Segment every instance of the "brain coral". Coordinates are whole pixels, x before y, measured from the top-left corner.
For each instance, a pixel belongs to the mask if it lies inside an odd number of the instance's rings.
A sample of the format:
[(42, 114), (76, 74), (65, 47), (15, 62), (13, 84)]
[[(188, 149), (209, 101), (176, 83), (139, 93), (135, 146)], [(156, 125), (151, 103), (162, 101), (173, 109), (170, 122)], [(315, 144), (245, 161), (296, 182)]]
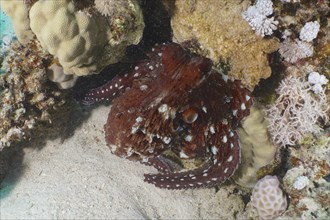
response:
[(220, 60), (229, 62), (231, 69), (229, 73), (230, 78), (240, 79), (245, 86), (251, 89), (257, 84), (261, 78), (266, 78), (270, 76), (271, 70), (268, 64), (267, 54), (276, 51), (279, 43), (271, 38), (267, 40), (255, 34), (248, 24), (242, 17), (241, 13), (249, 6), (250, 1), (246, 1), (226, 0), (222, 1), (216, 0), (200, 0), (198, 1), (176, 1), (176, 10), (172, 19), (171, 24), (173, 29), (174, 39), (179, 42), (196, 39), (204, 51), (206, 51), (204, 55), (211, 59), (216, 63)]
[(258, 211), (259, 217), (262, 219), (273, 219), (281, 214), (286, 210), (287, 206), (287, 201), (286, 196), (282, 190), (279, 186), (280, 182), (276, 176), (268, 175), (258, 181), (253, 190), (251, 200), (253, 205)]
[[(29, 14), (31, 30), (35, 33), (43, 48), (56, 57), (57, 57), (66, 74), (86, 75), (100, 72), (108, 64), (117, 62), (123, 57), (126, 46), (133, 44), (137, 44), (141, 38), (144, 26), (141, 10), (136, 2), (132, 0), (127, 9), (132, 16), (133, 19), (128, 22), (120, 20), (120, 18), (107, 19), (99, 13), (94, 13), (90, 14), (77, 9), (73, 1), (65, 0), (48, 1), (46, 0), (40, 0), (31, 7)], [(129, 29), (124, 25), (129, 23)]]

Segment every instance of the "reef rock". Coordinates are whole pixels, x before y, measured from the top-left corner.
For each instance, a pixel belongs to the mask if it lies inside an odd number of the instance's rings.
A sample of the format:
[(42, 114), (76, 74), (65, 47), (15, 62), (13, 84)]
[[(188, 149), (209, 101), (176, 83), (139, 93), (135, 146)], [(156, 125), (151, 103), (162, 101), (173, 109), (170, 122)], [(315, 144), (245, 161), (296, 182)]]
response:
[(267, 54), (276, 51), (278, 47), (278, 40), (270, 39), (266, 39), (256, 35), (249, 25), (242, 17), (242, 12), (246, 10), (250, 3), (249, 1), (241, 1), (227, 0), (223, 1), (213, 0), (198, 0), (194, 1), (176, 1), (176, 8), (171, 23), (173, 30), (174, 40), (178, 42), (183, 42), (193, 40), (197, 40), (202, 50), (203, 55), (211, 59), (216, 63), (220, 61), (229, 63), (230, 67), (229, 78), (241, 80), (244, 85), (250, 89), (257, 85), (260, 79), (269, 77), (271, 73), (267, 58)]

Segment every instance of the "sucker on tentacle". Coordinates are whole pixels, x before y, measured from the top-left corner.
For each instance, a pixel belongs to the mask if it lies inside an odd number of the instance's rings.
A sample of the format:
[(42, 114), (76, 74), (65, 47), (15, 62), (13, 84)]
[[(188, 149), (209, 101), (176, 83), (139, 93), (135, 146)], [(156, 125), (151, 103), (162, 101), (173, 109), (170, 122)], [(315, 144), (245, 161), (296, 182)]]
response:
[[(145, 174), (145, 181), (153, 184), (158, 187), (169, 189), (179, 189), (203, 187), (211, 187), (224, 181), (233, 175), (240, 161), (240, 149), (238, 137), (235, 131), (241, 120), (248, 115), (252, 102), (249, 91), (243, 87), (239, 81), (233, 81), (223, 78), (221, 74), (212, 69), (212, 64), (210, 60), (202, 57), (190, 54), (179, 45), (174, 43), (156, 45), (148, 54), (150, 60), (140, 63), (126, 74), (118, 76), (103, 86), (90, 91), (86, 96), (85, 100), (86, 104), (113, 98), (112, 106), (107, 122), (104, 127), (106, 142), (113, 154), (130, 160), (137, 161), (156, 167), (161, 173), (157, 174)], [(180, 172), (176, 172), (168, 159), (161, 155), (168, 150), (175, 154), (181, 160), (194, 158), (205, 163), (196, 169)]]

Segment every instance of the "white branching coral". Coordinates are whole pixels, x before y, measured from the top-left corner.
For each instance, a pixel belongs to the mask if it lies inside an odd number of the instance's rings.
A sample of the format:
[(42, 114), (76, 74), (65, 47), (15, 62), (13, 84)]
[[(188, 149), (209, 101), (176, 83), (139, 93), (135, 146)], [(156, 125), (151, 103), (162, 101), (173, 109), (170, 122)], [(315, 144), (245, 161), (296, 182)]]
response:
[(307, 22), (301, 30), (300, 33), (299, 39), (297, 38), (293, 40), (287, 37), (292, 33), (286, 29), (283, 34), (285, 40), (280, 44), (279, 48), (279, 52), (284, 59), (286, 61), (290, 63), (294, 63), (301, 59), (305, 58), (310, 57), (312, 56), (314, 52), (312, 43), (311, 42), (316, 38), (319, 31), (320, 27), (319, 23), (316, 21), (312, 22)]
[(307, 42), (301, 41), (298, 39), (292, 40), (288, 38), (280, 44), (279, 48), (279, 52), (284, 59), (286, 61), (290, 63), (294, 63), (301, 59), (305, 58), (310, 57), (312, 56), (314, 51), (313, 48), (312, 44)]
[(313, 41), (316, 38), (319, 31), (320, 27), (319, 23), (316, 21), (312, 22), (307, 22), (301, 30), (300, 33), (299, 37), (302, 41), (309, 42)]
[(276, 101), (266, 111), (266, 118), (269, 124), (269, 130), (274, 142), (283, 146), (288, 145), (296, 145), (306, 134), (310, 133), (319, 134), (323, 129), (319, 126), (318, 121), (321, 117), (325, 123), (328, 121), (328, 117), (327, 112), (329, 108), (324, 91), (316, 95), (311, 92), (312, 88), (308, 81), (301, 77), (289, 76), (281, 82), (280, 86), (276, 91), (279, 95)]
[(270, 35), (274, 32), (273, 31), (277, 29), (278, 21), (274, 21), (274, 17), (267, 17), (273, 13), (273, 4), (271, 0), (257, 0), (255, 5), (250, 6), (246, 11), (242, 13), (242, 17), (247, 21), (253, 30), (259, 35), (263, 37), (266, 35)]

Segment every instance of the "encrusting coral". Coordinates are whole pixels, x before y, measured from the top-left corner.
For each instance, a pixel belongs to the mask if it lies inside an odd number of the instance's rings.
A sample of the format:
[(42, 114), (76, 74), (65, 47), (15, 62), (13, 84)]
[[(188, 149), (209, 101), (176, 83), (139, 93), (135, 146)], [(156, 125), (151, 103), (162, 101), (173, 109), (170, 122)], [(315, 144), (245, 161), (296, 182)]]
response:
[(250, 111), (250, 115), (246, 117), (241, 126), (237, 131), (240, 138), (241, 150), (241, 163), (239, 166), (237, 171), (233, 177), (236, 183), (243, 187), (252, 188), (256, 184), (257, 180), (258, 172), (261, 168), (270, 164), (274, 162), (275, 154), (279, 147), (273, 144), (268, 133), (267, 128), (268, 124), (264, 118), (264, 113), (262, 109), (255, 106), (253, 106)]
[(59, 108), (65, 104), (65, 97), (63, 93), (59, 91), (50, 84), (47, 78), (45, 66), (50, 56), (43, 52), (37, 44), (29, 43), (25, 46), (15, 43), (11, 45), (10, 51), (3, 63), (2, 69), (6, 72), (0, 75), (0, 83), (1, 87), (0, 100), (0, 151), (5, 147), (18, 142), (27, 138), (31, 130), (41, 121), (50, 122), (52, 118), (51, 114), (55, 109)]
[(223, 1), (213, 0), (201, 0), (197, 1), (176, 1), (176, 9), (171, 21), (174, 36), (174, 40), (180, 43), (191, 40), (197, 40), (203, 51), (203, 55), (211, 59), (216, 63), (220, 61), (229, 63), (231, 69), (228, 74), (231, 79), (240, 79), (244, 85), (250, 89), (252, 89), (259, 83), (260, 79), (269, 77), (271, 74), (271, 70), (268, 64), (267, 54), (274, 52), (278, 49), (278, 41), (274, 39), (266, 39), (256, 35), (249, 25), (243, 18), (241, 14), (247, 9), (250, 3), (249, 1), (243, 1), (227, 0)]

